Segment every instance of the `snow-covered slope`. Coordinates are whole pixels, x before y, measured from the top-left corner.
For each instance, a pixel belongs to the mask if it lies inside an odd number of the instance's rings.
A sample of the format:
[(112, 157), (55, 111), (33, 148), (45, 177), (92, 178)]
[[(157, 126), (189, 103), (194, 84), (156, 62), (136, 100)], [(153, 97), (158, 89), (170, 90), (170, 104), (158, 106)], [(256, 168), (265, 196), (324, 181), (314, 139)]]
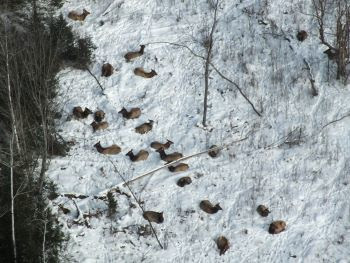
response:
[[(258, 116), (233, 85), (220, 77), (215, 71), (211, 71), (208, 117), (209, 129), (201, 129), (204, 82), (204, 62), (184, 48), (159, 42), (170, 42), (186, 45), (199, 55), (205, 54), (202, 44), (204, 29), (212, 24), (212, 11), (206, 1), (168, 0), (81, 0), (66, 2), (61, 11), (66, 17), (69, 11), (86, 9), (91, 12), (84, 22), (69, 21), (77, 35), (91, 36), (96, 47), (94, 64), (90, 67), (105, 89), (104, 96), (89, 72), (69, 69), (62, 71), (59, 76), (61, 88), (58, 100), (64, 116), (57, 123), (65, 140), (77, 142), (66, 157), (52, 159), (48, 175), (58, 184), (59, 192), (90, 196), (83, 199), (74, 199), (81, 213), (93, 215), (90, 219), (90, 226), (75, 224), (77, 210), (72, 199), (62, 196), (53, 201), (71, 210), (67, 216), (60, 211), (62, 221), (71, 237), (68, 253), (79, 262), (350, 262), (350, 213), (349, 209), (350, 179), (350, 117), (328, 125), (326, 124), (350, 114), (350, 90), (327, 77), (327, 60), (318, 39), (316, 26), (310, 15), (312, 11), (309, 1), (296, 0), (246, 1), (221, 1), (218, 16), (219, 21), (214, 34), (213, 64), (226, 76), (237, 83), (258, 109), (263, 111), (262, 118)], [(211, 145), (230, 145), (214, 160), (206, 154), (187, 160), (190, 170), (176, 175), (165, 169), (130, 185), (137, 197), (142, 200), (145, 210), (164, 211), (164, 224), (153, 225), (165, 249), (161, 249), (152, 235), (140, 236), (141, 226), (147, 226), (141, 211), (113, 167), (112, 162), (127, 180), (163, 165), (158, 154), (149, 146), (152, 141), (166, 141), (167, 138), (174, 142), (169, 151), (176, 151), (189, 155), (206, 149)], [(74, 106), (79, 106), (103, 110), (110, 125), (106, 130), (93, 133), (91, 126), (92, 116), (84, 120), (68, 120)], [(119, 184), (120, 193), (114, 193), (118, 205), (116, 217), (110, 219), (106, 217), (107, 202), (93, 197), (105, 195), (107, 191)], [(107, 157), (97, 152), (93, 146), (99, 140), (103, 146), (117, 144), (123, 149), (121, 154)], [(199, 202), (206, 199), (220, 204), (223, 210), (209, 216), (199, 209)], [(133, 164), (125, 154), (130, 150), (147, 149), (150, 153), (148, 160)], [(143, 113), (139, 119), (126, 120), (117, 112), (122, 108), (140, 107)], [(279, 235), (270, 235), (267, 230), (272, 220), (285, 220), (288, 228)], [(231, 248), (220, 257), (214, 240), (222, 234), (230, 240)], [(126, 52), (137, 50), (140, 44), (146, 44), (145, 54), (132, 62), (126, 63), (123, 57)], [(135, 67), (157, 70), (158, 75), (151, 79), (144, 79), (132, 74)], [(312, 97), (304, 58), (310, 64), (319, 96)], [(155, 121), (152, 131), (143, 135), (135, 133), (134, 128), (150, 119)], [(103, 62), (111, 63), (117, 70), (110, 78), (100, 77)], [(255, 208), (260, 204), (266, 204), (272, 212), (266, 219), (259, 216)], [(192, 177), (192, 184), (180, 189), (175, 182), (184, 175)], [(298, 29), (305, 29), (310, 35), (304, 42), (298, 42), (295, 37)], [(230, 143), (246, 137), (244, 141), (234, 144)]]

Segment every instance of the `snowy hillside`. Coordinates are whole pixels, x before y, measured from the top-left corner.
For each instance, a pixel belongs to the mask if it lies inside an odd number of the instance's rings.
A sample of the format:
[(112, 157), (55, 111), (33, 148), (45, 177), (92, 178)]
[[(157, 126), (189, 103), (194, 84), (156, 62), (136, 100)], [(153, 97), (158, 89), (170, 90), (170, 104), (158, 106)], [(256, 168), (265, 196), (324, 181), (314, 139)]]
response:
[[(67, 19), (77, 34), (91, 37), (96, 47), (94, 64), (89, 67), (105, 89), (103, 94), (93, 77), (86, 71), (67, 69), (59, 74), (61, 90), (58, 99), (63, 115), (57, 124), (64, 139), (75, 142), (67, 156), (53, 159), (48, 174), (57, 184), (62, 195), (53, 202), (71, 239), (68, 252), (76, 262), (350, 262), (350, 208), (349, 204), (350, 184), (350, 117), (330, 123), (350, 114), (350, 86), (344, 87), (327, 76), (328, 61), (318, 37), (316, 24), (309, 15), (312, 11), (309, 1), (295, 0), (273, 0), (221, 1), (218, 13), (218, 23), (215, 31), (212, 62), (221, 73), (238, 84), (262, 115), (258, 116), (234, 86), (222, 78), (211, 68), (209, 87), (208, 129), (201, 128), (204, 84), (204, 61), (194, 56), (185, 48), (158, 42), (170, 42), (188, 46), (197, 54), (205, 56), (202, 33), (212, 24), (213, 11), (205, 0), (107, 0), (101, 1), (87, 0), (66, 1), (61, 11), (65, 18), (72, 9), (81, 12), (83, 8), (91, 12), (83, 23)], [(129, 185), (143, 204), (145, 209), (164, 213), (164, 224), (153, 224), (164, 250), (160, 248), (154, 236), (150, 235), (147, 221), (113, 166), (128, 180), (165, 164), (150, 145), (154, 141), (164, 142), (168, 139), (175, 142), (166, 152), (180, 152), (187, 156), (207, 149), (212, 145), (229, 145), (216, 159), (205, 154), (186, 160), (190, 168), (187, 172), (172, 174), (166, 168)], [(104, 110), (109, 127), (105, 130), (92, 132), (93, 115), (81, 121), (70, 117), (75, 106)], [(107, 203), (100, 198), (117, 185), (119, 190), (114, 196), (118, 203), (115, 218), (107, 218)], [(122, 148), (121, 154), (108, 156), (98, 153), (93, 146), (99, 140), (103, 146), (116, 144)], [(132, 163), (125, 154), (132, 149), (136, 152), (144, 148), (150, 153), (148, 160)], [(211, 215), (200, 210), (199, 203), (206, 199), (219, 204), (223, 210)], [(141, 107), (142, 114), (138, 119), (126, 120), (118, 112), (123, 108)], [(275, 220), (284, 220), (287, 224), (286, 230), (278, 235), (268, 234), (269, 224)], [(222, 234), (230, 241), (230, 249), (220, 257), (215, 241)], [(127, 64), (124, 58), (125, 53), (138, 50), (141, 43), (146, 45), (145, 54)], [(135, 75), (133, 69), (141, 66), (147, 71), (153, 69), (159, 74), (149, 80)], [(146, 134), (136, 134), (133, 128), (149, 120), (154, 120), (153, 130)], [(304, 59), (309, 63), (319, 95), (312, 96)], [(116, 70), (111, 77), (101, 77), (101, 66), (108, 61)], [(268, 217), (261, 217), (255, 210), (260, 203), (272, 210)], [(192, 183), (182, 188), (175, 184), (182, 176), (191, 176)], [(295, 34), (302, 29), (307, 30), (309, 37), (303, 42), (296, 41)], [(69, 198), (63, 194), (87, 195), (87, 198)], [(90, 218), (78, 218), (76, 206), (84, 214)], [(64, 214), (58, 205), (69, 209), (70, 213)], [(248, 137), (239, 143), (230, 143)]]

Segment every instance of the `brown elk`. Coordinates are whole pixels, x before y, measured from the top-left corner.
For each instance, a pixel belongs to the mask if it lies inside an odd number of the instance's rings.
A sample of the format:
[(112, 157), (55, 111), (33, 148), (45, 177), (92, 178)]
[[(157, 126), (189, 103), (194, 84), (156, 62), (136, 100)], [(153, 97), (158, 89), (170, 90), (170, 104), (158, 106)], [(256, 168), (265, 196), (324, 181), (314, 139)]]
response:
[(268, 216), (270, 212), (268, 208), (264, 205), (259, 205), (256, 210), (257, 210), (258, 214), (263, 217), (267, 217)]
[(108, 122), (102, 122), (98, 123), (94, 121), (94, 122), (91, 123), (91, 125), (93, 129), (94, 132), (98, 130), (102, 130), (108, 128), (109, 124), (108, 126)]
[(339, 50), (337, 49), (332, 49), (330, 48), (325, 51), (323, 53), (327, 55), (329, 60), (338, 60), (339, 58)]
[(192, 181), (190, 177), (187, 176), (185, 177), (180, 178), (177, 182), (177, 185), (180, 187), (185, 187), (183, 186), (188, 185), (192, 183)]
[(278, 221), (275, 221), (270, 224), (268, 232), (271, 234), (276, 234), (280, 233), (285, 230), (286, 226), (286, 223), (285, 222), (281, 220), (276, 220)]
[(151, 72), (145, 72), (144, 69), (140, 68), (135, 68), (134, 70), (134, 74), (141, 77), (147, 78), (151, 78), (157, 75), (156, 71), (152, 69)]
[(306, 39), (308, 35), (306, 31), (304, 30), (302, 30), (298, 32), (296, 36), (298, 41), (302, 41), (301, 42), (305, 40)]
[(141, 114), (141, 112), (140, 108), (131, 108), (128, 112), (124, 107), (117, 113), (121, 113), (124, 118), (129, 119), (134, 119), (138, 118)]
[(189, 166), (188, 165), (184, 163), (181, 163), (175, 166), (169, 166), (168, 169), (170, 172), (180, 172), (185, 171), (189, 169)]
[(209, 148), (211, 149), (215, 149), (208, 152), (208, 154), (209, 156), (213, 158), (217, 157), (220, 152), (220, 150), (218, 146), (214, 145), (213, 145)]
[(217, 238), (216, 243), (218, 248), (220, 252), (220, 255), (222, 255), (228, 250), (230, 246), (228, 241), (226, 237), (222, 236), (221, 236)]
[(159, 148), (157, 151), (160, 155), (160, 157), (163, 161), (170, 162), (177, 160), (183, 157), (184, 156), (180, 153), (176, 152), (170, 154), (166, 154), (163, 148)]
[(117, 154), (121, 152), (121, 148), (118, 146), (114, 144), (108, 147), (102, 147), (100, 143), (101, 142), (99, 142), (94, 145), (94, 146), (97, 150), (99, 153), (113, 155), (113, 154)]
[(126, 60), (126, 62), (130, 62), (130, 60), (134, 59), (144, 54), (145, 45), (140, 45), (140, 50), (135, 52), (130, 52), (126, 53), (124, 57)]
[(163, 212), (158, 213), (160, 212), (149, 211), (145, 211), (143, 214), (143, 217), (147, 220), (151, 222), (154, 222), (160, 224), (158, 223), (163, 223), (164, 221)]
[(161, 143), (157, 141), (151, 143), (150, 147), (157, 150), (161, 148), (166, 149), (168, 149), (173, 143), (173, 142), (169, 140), (168, 139), (166, 143)]
[(218, 212), (219, 210), (223, 210), (222, 209), (219, 204), (219, 203), (214, 206), (209, 200), (204, 200), (200, 202), (200, 208), (205, 212), (209, 214), (214, 214)]
[(148, 123), (145, 123), (135, 128), (135, 132), (142, 134), (144, 134), (152, 130), (154, 121), (150, 119)]
[(114, 70), (113, 66), (111, 64), (107, 63), (106, 63), (104, 64), (103, 64), (102, 68), (102, 72), (101, 76), (108, 77), (112, 75)]
[(105, 113), (101, 110), (99, 110), (94, 113), (94, 118), (95, 122), (100, 122), (104, 119), (105, 115)]
[(69, 18), (76, 21), (84, 21), (86, 17), (86, 16), (90, 14), (91, 13), (84, 9), (83, 8), (83, 13), (81, 14), (79, 14), (75, 11), (73, 11), (69, 12), (68, 17)]
[(73, 116), (78, 119), (82, 119), (87, 118), (89, 114), (92, 114), (92, 111), (90, 109), (86, 108), (85, 107), (84, 112), (80, 106), (76, 107), (74, 107), (73, 110)]
[(145, 160), (147, 160), (148, 156), (149, 156), (149, 153), (145, 150), (141, 150), (135, 155), (133, 154), (133, 150), (131, 150), (125, 155), (129, 156), (130, 160), (133, 162)]

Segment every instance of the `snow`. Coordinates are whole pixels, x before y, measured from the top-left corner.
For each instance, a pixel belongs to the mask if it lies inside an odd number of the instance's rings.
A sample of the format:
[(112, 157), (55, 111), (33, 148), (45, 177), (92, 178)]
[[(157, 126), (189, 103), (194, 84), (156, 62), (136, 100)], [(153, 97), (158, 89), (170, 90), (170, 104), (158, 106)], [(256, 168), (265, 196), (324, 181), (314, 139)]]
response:
[[(312, 12), (310, 3), (301, 0), (245, 1), (221, 1), (218, 17), (219, 21), (214, 35), (213, 64), (226, 76), (237, 83), (262, 114), (261, 119), (232, 85), (211, 70), (208, 116), (208, 129), (201, 128), (204, 84), (204, 67), (202, 59), (193, 57), (188, 50), (161, 42), (173, 42), (187, 45), (199, 55), (205, 54), (200, 42), (202, 27), (212, 23), (212, 13), (206, 1), (142, 0), (125, 1), (101, 0), (66, 1), (60, 12), (67, 17), (69, 11), (86, 9), (91, 12), (84, 22), (68, 21), (75, 32), (82, 36), (91, 36), (96, 47), (94, 63), (90, 67), (105, 89), (105, 96), (88, 72), (68, 68), (59, 73), (60, 90), (57, 100), (64, 115), (56, 123), (64, 139), (76, 142), (66, 157), (56, 157), (51, 161), (48, 176), (57, 183), (62, 196), (53, 201), (55, 208), (61, 203), (72, 211), (65, 216), (59, 209), (60, 219), (71, 239), (67, 252), (78, 262), (337, 262), (350, 262), (350, 209), (349, 205), (350, 137), (350, 117), (323, 127), (328, 123), (349, 114), (350, 88), (327, 77), (327, 59), (319, 42), (316, 24), (308, 14)], [(228, 146), (215, 160), (204, 154), (186, 161), (190, 167), (187, 172), (172, 174), (166, 168), (129, 185), (136, 196), (143, 201), (145, 210), (164, 211), (164, 224), (153, 225), (165, 250), (161, 250), (153, 236), (139, 236), (138, 227), (148, 225), (132, 197), (114, 192), (118, 204), (116, 217), (107, 219), (107, 203), (93, 196), (103, 196), (111, 188), (118, 186), (121, 191), (131, 195), (111, 163), (115, 164), (119, 172), (128, 180), (163, 165), (157, 153), (149, 147), (151, 141), (174, 141), (168, 152), (182, 152), (185, 156), (205, 150), (214, 144)], [(92, 110), (102, 109), (110, 126), (106, 130), (93, 133), (91, 126), (92, 116), (84, 120), (69, 119), (74, 106), (87, 107)], [(89, 195), (84, 199), (74, 199), (83, 215), (102, 211), (98, 218), (90, 218), (90, 227), (73, 223), (78, 214), (72, 200), (64, 196), (65, 193)], [(103, 146), (117, 144), (123, 151), (118, 155), (108, 157), (98, 153), (93, 146), (99, 140)], [(145, 149), (151, 153), (147, 161), (132, 163), (125, 154), (131, 149)], [(206, 214), (198, 208), (200, 201), (206, 199), (219, 204), (224, 209), (213, 215)], [(141, 107), (142, 113), (139, 119), (126, 120), (117, 112), (122, 108)], [(267, 230), (272, 220), (285, 220), (288, 228), (279, 235), (270, 235)], [(319, 95), (313, 98), (303, 58), (308, 61), (314, 75)], [(221, 235), (227, 237), (232, 247), (221, 257), (214, 241)], [(127, 64), (123, 57), (126, 52), (138, 50), (140, 44), (146, 44), (144, 55)], [(159, 74), (151, 79), (144, 79), (132, 74), (135, 67), (155, 70)], [(134, 132), (134, 128), (150, 119), (156, 121), (152, 130), (143, 136)], [(100, 77), (103, 62), (111, 63), (116, 71), (110, 78)], [(260, 217), (255, 210), (259, 204), (264, 204), (272, 211), (267, 218)], [(183, 176), (190, 176), (193, 183), (180, 189), (175, 182)], [(304, 42), (298, 42), (295, 37), (298, 29), (305, 29), (310, 35)], [(299, 140), (299, 128), (301, 132), (300, 143), (289, 145), (284, 143), (289, 133), (293, 131), (294, 138)], [(230, 144), (247, 136), (246, 141)], [(267, 25), (259, 24), (258, 20), (265, 21)], [(331, 63), (330, 72), (335, 72)], [(283, 34), (291, 41), (284, 40)]]

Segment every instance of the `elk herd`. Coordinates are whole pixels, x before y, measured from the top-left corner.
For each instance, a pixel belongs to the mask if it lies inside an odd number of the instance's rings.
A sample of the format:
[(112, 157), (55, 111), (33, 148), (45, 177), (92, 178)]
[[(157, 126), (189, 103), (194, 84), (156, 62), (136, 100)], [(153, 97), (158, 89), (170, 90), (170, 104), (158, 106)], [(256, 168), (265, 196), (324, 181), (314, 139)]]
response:
[[(76, 119), (86, 119), (90, 114), (94, 114), (94, 121), (90, 124), (94, 132), (107, 129), (109, 125), (107, 121), (103, 121), (106, 115), (101, 109), (93, 113), (90, 109), (77, 106), (73, 108), (73, 117)], [(165, 161), (167, 164), (173, 162), (182, 158), (184, 154), (177, 152), (168, 153), (164, 152), (174, 143), (168, 139), (165, 143), (154, 141), (150, 145), (159, 155), (161, 160)], [(118, 155), (123, 150), (119, 146), (114, 144), (106, 147), (101, 146), (99, 141), (94, 146), (98, 153), (106, 155)], [(202, 200), (199, 204), (199, 208), (204, 212), (208, 214), (215, 214), (221, 210), (223, 210), (218, 203), (214, 205), (208, 200)], [(132, 149), (126, 153), (132, 163), (147, 160), (149, 156), (149, 152), (144, 149), (140, 149), (136, 154)], [(143, 217), (150, 222), (160, 224), (164, 222), (164, 217), (163, 212), (147, 211), (143, 211)], [(138, 119), (141, 115), (141, 108), (131, 108), (128, 110), (124, 107), (118, 112), (126, 119)], [(228, 239), (224, 236), (220, 236), (215, 240), (221, 256), (228, 250), (230, 246)], [(286, 222), (279, 220), (271, 223), (268, 232), (271, 234), (277, 234), (285, 230)], [(150, 132), (153, 128), (154, 120), (149, 121), (134, 128), (136, 133), (143, 134)], [(145, 45), (140, 45), (140, 51), (127, 52), (124, 56), (126, 62), (136, 59), (144, 54)], [(145, 78), (151, 78), (157, 75), (156, 71), (152, 69), (149, 73), (142, 68), (138, 67), (133, 70), (135, 75)], [(173, 173), (183, 172), (189, 170), (189, 165), (184, 163), (178, 163), (168, 167), (168, 170)], [(83, 13), (80, 14), (74, 11), (69, 12), (68, 18), (78, 21), (84, 21), (89, 12), (83, 9)], [(114, 71), (113, 65), (106, 63), (102, 65), (101, 76), (108, 77), (112, 75)], [(180, 178), (177, 182), (178, 187), (183, 187), (192, 183), (191, 177), (187, 176)], [(260, 216), (267, 217), (270, 212), (267, 207), (260, 204), (257, 208), (257, 212)], [(219, 152), (219, 148), (214, 144), (208, 153), (210, 157), (214, 158), (218, 156)], [(298, 40), (303, 41), (307, 36), (307, 32), (303, 31), (297, 35)]]

